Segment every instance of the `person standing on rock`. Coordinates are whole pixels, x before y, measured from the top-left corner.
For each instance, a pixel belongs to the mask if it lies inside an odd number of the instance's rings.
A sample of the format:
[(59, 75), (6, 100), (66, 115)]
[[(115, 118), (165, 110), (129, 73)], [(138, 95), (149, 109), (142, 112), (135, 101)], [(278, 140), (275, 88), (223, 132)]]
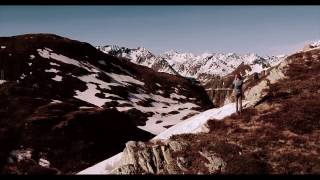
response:
[(242, 111), (242, 93), (243, 95), (242, 90), (243, 80), (240, 74), (239, 72), (238, 75), (237, 73), (233, 82), (233, 89), (236, 100), (236, 110), (237, 114), (240, 114)]

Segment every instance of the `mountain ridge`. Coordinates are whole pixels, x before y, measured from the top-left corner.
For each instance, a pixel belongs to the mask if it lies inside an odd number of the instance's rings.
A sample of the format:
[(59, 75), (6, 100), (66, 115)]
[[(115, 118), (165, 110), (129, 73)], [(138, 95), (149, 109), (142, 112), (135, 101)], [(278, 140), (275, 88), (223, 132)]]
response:
[[(108, 54), (118, 57), (123, 57), (128, 58), (131, 62), (151, 68), (157, 71), (164, 72), (171, 74), (177, 74), (189, 78), (194, 78), (202, 82), (204, 82), (214, 76), (224, 76), (230, 73), (242, 63), (246, 65), (250, 65), (252, 72), (248, 72), (248, 74), (252, 74), (256, 72), (260, 72), (268, 67), (274, 66), (286, 57), (286, 55), (272, 56), (268, 56), (264, 57), (260, 56), (255, 53), (240, 54), (234, 53), (209, 53), (207, 52), (200, 55), (195, 55), (191, 53), (181, 53), (171, 50), (159, 55), (153, 54), (145, 48), (141, 47), (133, 49), (123, 47), (106, 45), (108, 46), (97, 46), (96, 48)], [(162, 64), (157, 66), (156, 64)]]

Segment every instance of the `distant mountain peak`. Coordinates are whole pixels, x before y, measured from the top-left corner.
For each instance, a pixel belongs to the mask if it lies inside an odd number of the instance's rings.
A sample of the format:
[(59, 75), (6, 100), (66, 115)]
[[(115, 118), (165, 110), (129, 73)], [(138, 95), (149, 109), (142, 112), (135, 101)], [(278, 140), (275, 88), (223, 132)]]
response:
[(316, 40), (318, 41), (314, 41), (305, 45), (301, 51), (308, 51), (316, 48), (320, 48), (320, 40)]
[(167, 51), (160, 55), (156, 55), (152, 54), (149, 50), (141, 46), (135, 49), (124, 48), (116, 51), (112, 53), (103, 49), (101, 50), (106, 53), (128, 58), (131, 62), (148, 67), (160, 72), (164, 72), (172, 74), (178, 74), (182, 76), (195, 78), (201, 81), (205, 80), (202, 76), (222, 76), (226, 75), (230, 73), (242, 63), (246, 65), (252, 66), (253, 72), (259, 72), (268, 67), (272, 65), (276, 64), (286, 57), (284, 56), (280, 56), (264, 57), (260, 56), (256, 53), (239, 54), (234, 52), (226, 53), (214, 53), (206, 52), (199, 55), (196, 55), (192, 53), (179, 52), (174, 49)]
[(315, 41), (310, 44), (312, 47), (319, 47), (320, 45), (320, 40), (316, 41)]

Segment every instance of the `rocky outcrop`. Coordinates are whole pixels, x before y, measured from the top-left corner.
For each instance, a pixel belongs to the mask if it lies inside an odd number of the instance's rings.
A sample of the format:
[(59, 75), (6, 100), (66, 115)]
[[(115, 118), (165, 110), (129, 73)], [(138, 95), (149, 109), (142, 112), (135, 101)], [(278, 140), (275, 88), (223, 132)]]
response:
[(207, 94), (212, 101), (214, 105), (218, 106), (222, 106), (235, 101), (231, 88), (232, 84), (235, 74), (239, 73), (246, 78), (245, 79), (243, 87), (244, 95), (244, 100), (253, 102), (257, 102), (261, 99), (267, 94), (263, 91), (267, 90), (270, 84), (274, 84), (279, 80), (285, 78), (284, 71), (285, 67), (289, 63), (285, 60), (279, 64), (275, 66), (263, 71), (259, 73), (254, 73), (249, 75), (245, 74), (252, 69), (247, 65), (241, 64), (236, 70), (229, 74), (223, 77), (218, 76), (212, 77), (210, 81), (203, 85), (206, 89)]
[(287, 69), (288, 60), (285, 60), (276, 66), (271, 68), (267, 71), (262, 73), (260, 79), (256, 80), (247, 81), (244, 86), (244, 99), (251, 102), (252, 104), (256, 104), (258, 102), (266, 96), (270, 85), (275, 83), (282, 79), (286, 78), (285, 73), (286, 67)]
[[(184, 141), (169, 140), (165, 142), (156, 143), (152, 144), (148, 144), (140, 142), (135, 142), (131, 141), (127, 143), (122, 156), (119, 167), (118, 167), (111, 171), (111, 174), (188, 174), (194, 171), (192, 165), (193, 161), (184, 157), (182, 152), (190, 149), (191, 143)], [(196, 154), (201, 160), (203, 164), (204, 169), (202, 171), (198, 171), (199, 174), (204, 172), (209, 173), (214, 173), (221, 172), (225, 171), (226, 163), (218, 154), (204, 150), (205, 151), (200, 151)]]
[[(183, 134), (185, 135), (180, 135), (174, 136), (164, 142), (149, 143), (135, 142), (128, 142), (122, 156), (119, 166), (112, 170), (110, 174), (180, 174), (228, 174), (232, 173), (239, 174), (249, 174), (264, 173), (267, 169), (266, 165), (261, 160), (256, 158), (255, 155), (249, 152), (245, 152), (239, 145), (229, 142), (223, 140), (211, 139), (206, 135), (204, 137), (197, 135)], [(251, 169), (245, 166), (254, 166)]]
[[(126, 143), (126, 147), (124, 151), (120, 162), (120, 166), (112, 171), (111, 170), (111, 174), (159, 174), (168, 173), (172, 174), (177, 173), (179, 169), (181, 170), (177, 164), (175, 159), (172, 158), (172, 153), (185, 148), (185, 145), (177, 142), (172, 142), (168, 144), (161, 144), (163, 145), (155, 144), (147, 146), (144, 142), (135, 142), (131, 141)], [(180, 163), (178, 163), (180, 166), (181, 167)]]

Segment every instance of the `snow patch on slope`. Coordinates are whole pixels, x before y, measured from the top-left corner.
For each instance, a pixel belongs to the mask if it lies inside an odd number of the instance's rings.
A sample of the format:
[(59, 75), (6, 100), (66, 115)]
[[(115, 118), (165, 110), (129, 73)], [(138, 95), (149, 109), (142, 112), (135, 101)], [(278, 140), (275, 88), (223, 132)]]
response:
[(97, 89), (97, 85), (91, 83), (87, 83), (87, 90), (86, 90), (82, 92), (78, 90), (76, 91), (76, 95), (74, 97), (84, 101), (95, 105), (99, 107), (102, 107), (106, 102), (110, 102), (113, 100), (100, 98), (94, 95), (101, 92)]
[(4, 80), (0, 80), (0, 84), (2, 84), (8, 81)]
[[(192, 117), (164, 131), (152, 139), (152, 140), (161, 139), (167, 139), (174, 134), (193, 133), (197, 133), (202, 131), (202, 127), (207, 121), (211, 119), (220, 120), (234, 113), (235, 113), (236, 108), (235, 107), (235, 103), (231, 103), (218, 108), (216, 108), (208, 110)], [(246, 105), (250, 102), (244, 100), (243, 105), (245, 109)]]
[(59, 81), (58, 82), (62, 81), (62, 76), (57, 75), (53, 78), (51, 78), (55, 81)]
[(50, 62), (50, 65), (55, 66), (61, 66), (59, 64), (52, 62)]
[(77, 78), (84, 82), (88, 83), (97, 84), (98, 84), (100, 88), (104, 89), (111, 90), (110, 86), (119, 86), (119, 84), (115, 83), (108, 83), (97, 78), (99, 76), (96, 74), (88, 74), (90, 75), (86, 75), (78, 77)]
[[(98, 87), (101, 89), (111, 90), (111, 86), (130, 86), (133, 84), (143, 86), (145, 82), (142, 82), (130, 76), (121, 74), (109, 73), (102, 71), (98, 68), (88, 63), (83, 62), (70, 58), (66, 56), (54, 53), (52, 49), (46, 48), (42, 49), (37, 50), (40, 56), (47, 59), (51, 59), (56, 60), (63, 63), (73, 65), (80, 68), (86, 69), (91, 74), (78, 77), (74, 76), (87, 84), (87, 89), (82, 92), (78, 90), (75, 91), (76, 95), (74, 97), (95, 105), (101, 107), (107, 102), (113, 101), (107, 97), (115, 97), (120, 98), (119, 96), (112, 94), (107, 93), (103, 93), (105, 97), (101, 99), (95, 95), (102, 92), (96, 88)], [(103, 73), (111, 78), (113, 82), (108, 83), (99, 79), (98, 73)], [(61, 76), (56, 75), (52, 80), (59, 81), (63, 80)], [(58, 73), (59, 71), (53, 68), (44, 71), (49, 72)], [(116, 68), (120, 68), (120, 70), (124, 72), (128, 72), (128, 71), (119, 66), (113, 64)], [(61, 66), (58, 64), (50, 61), (50, 65), (57, 66)]]
[(31, 59), (31, 60), (35, 58), (35, 56), (34, 55), (30, 55), (29, 59)]
[[(166, 126), (174, 125), (182, 121), (184, 117), (192, 113), (199, 113), (191, 108), (198, 107), (198, 105), (191, 103), (181, 103), (178, 101), (158, 95), (154, 94), (146, 94), (142, 92), (137, 93), (139, 94), (129, 93), (129, 101), (124, 101), (132, 106), (126, 107), (117, 107), (117, 111), (127, 111), (133, 108), (145, 113), (153, 113), (153, 115), (149, 117), (147, 121), (145, 126), (138, 126), (139, 128), (149, 132), (156, 135), (167, 129)], [(149, 107), (145, 107), (138, 104), (138, 102), (147, 100), (153, 100)]]
[(94, 71), (93, 67), (86, 63), (83, 63), (77, 60), (70, 58), (66, 56), (54, 53), (53, 52), (51, 49), (47, 48), (43, 49), (37, 49), (38, 52), (41, 57), (48, 59), (53, 59), (61, 62), (67, 64), (73, 65), (78, 67), (83, 68), (90, 72), (94, 72)]
[[(146, 126), (138, 126), (139, 128), (149, 132), (156, 135), (168, 129), (164, 126), (172, 126), (177, 124), (181, 122), (183, 118), (184, 117), (190, 114), (195, 113), (199, 113), (198, 111), (192, 110), (190, 109), (194, 107), (198, 107), (197, 105), (190, 103), (170, 105), (168, 109), (163, 107), (167, 107), (166, 104), (160, 103), (153, 103), (153, 107), (138, 107), (136, 106), (137, 109), (147, 112), (154, 112), (155, 114), (151, 117), (149, 117), (147, 122), (146, 120)], [(175, 112), (178, 114), (168, 114), (171, 112)], [(157, 123), (157, 121), (161, 121), (161, 123)]]
[(49, 72), (58, 73), (60, 71), (53, 68), (52, 68), (48, 70), (45, 70), (45, 72)]
[[(219, 108), (211, 109), (201, 113), (179, 123), (156, 136), (150, 141), (158, 140), (162, 140), (167, 139), (174, 134), (192, 133), (203, 132), (203, 126), (208, 120), (213, 119), (220, 120), (227, 116), (228, 116), (235, 112), (235, 103), (231, 103)], [(122, 151), (114, 156), (111, 157), (101, 162), (82, 171), (78, 173), (79, 175), (92, 174), (110, 174), (111, 171), (119, 165), (122, 155)], [(250, 103), (246, 101), (243, 103), (244, 107)]]
[(50, 162), (47, 160), (43, 158), (40, 158), (38, 163), (40, 166), (49, 168), (50, 166)]
[(24, 73), (20, 76), (20, 79), (24, 79), (26, 76)]
[(186, 99), (186, 97), (182, 95), (179, 95), (175, 93), (171, 93), (173, 94), (170, 94), (170, 98), (173, 99), (173, 98), (180, 99)]
[(53, 99), (51, 103), (62, 103), (62, 101)]
[(106, 74), (112, 78), (116, 81), (122, 83), (120, 84), (129, 85), (128, 83), (131, 83), (143, 86), (144, 84), (144, 82), (142, 82), (133, 78), (130, 76), (118, 74), (110, 73), (104, 73)]

